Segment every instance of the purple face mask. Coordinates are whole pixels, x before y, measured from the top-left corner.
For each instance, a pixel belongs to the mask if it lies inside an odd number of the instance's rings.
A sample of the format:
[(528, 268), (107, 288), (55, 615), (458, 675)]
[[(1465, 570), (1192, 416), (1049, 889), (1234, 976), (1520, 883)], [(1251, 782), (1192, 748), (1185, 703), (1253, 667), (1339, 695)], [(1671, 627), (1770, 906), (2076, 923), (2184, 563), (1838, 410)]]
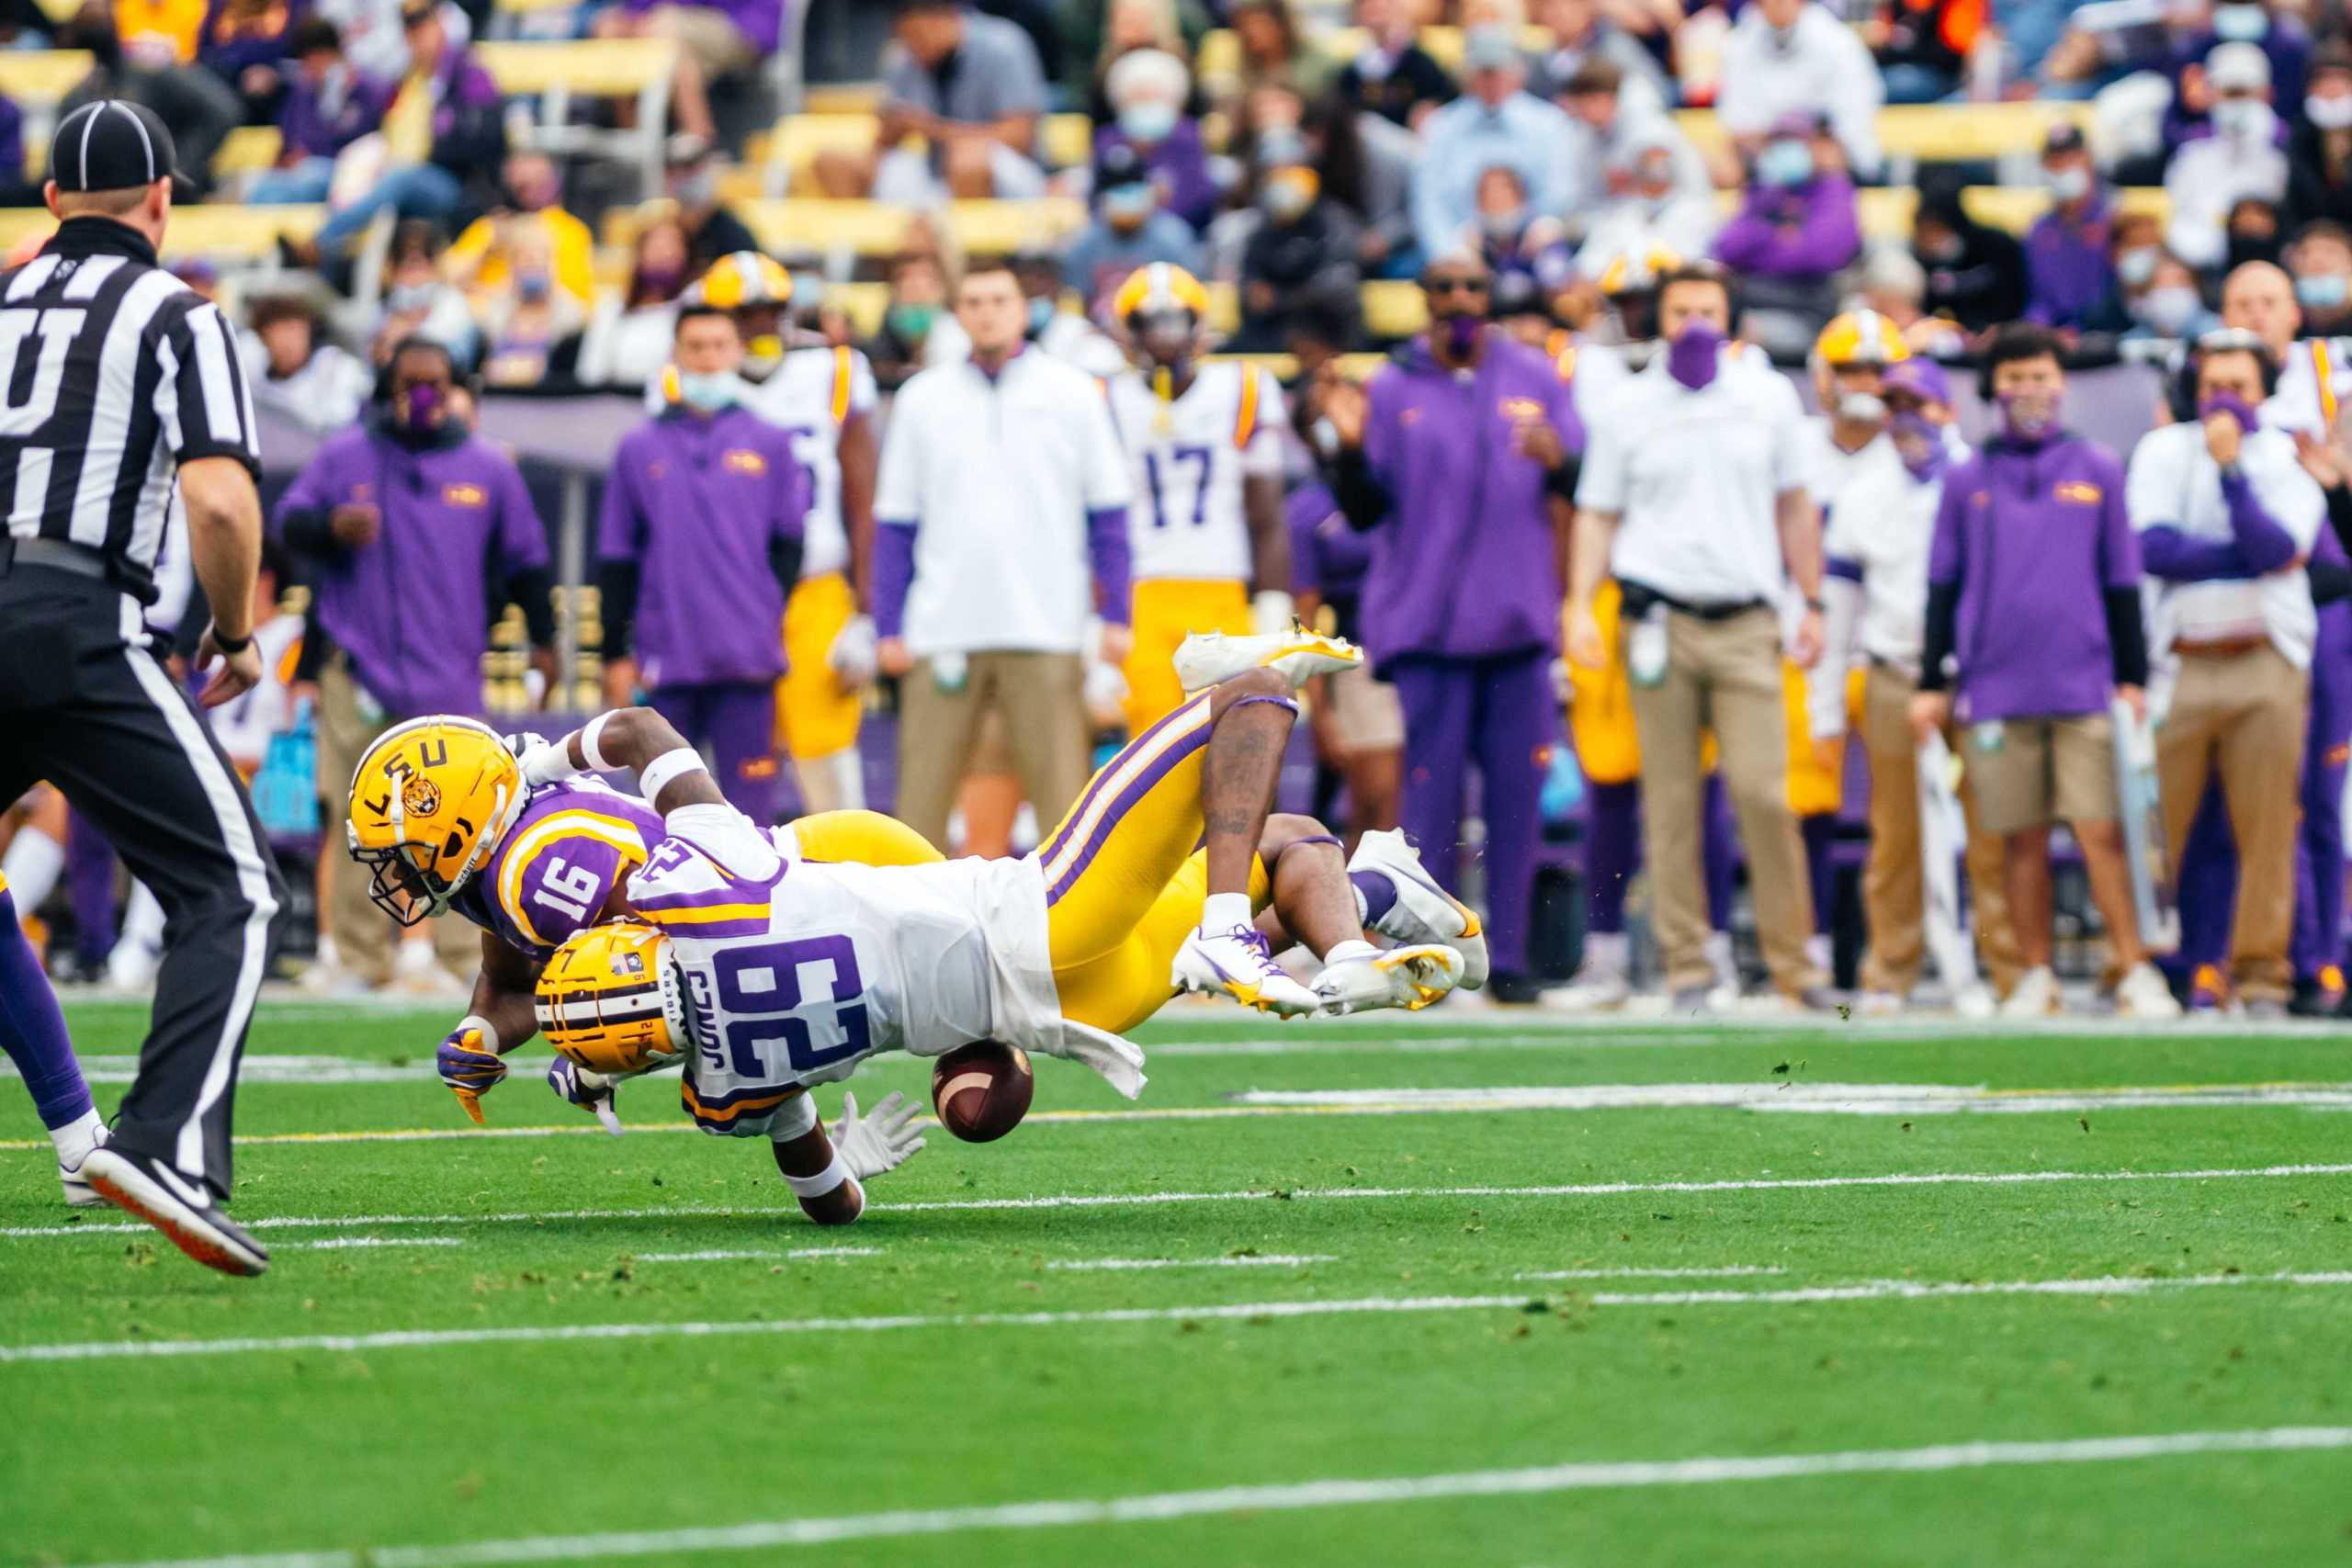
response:
[(1687, 323), (1670, 344), (1668, 360), (1668, 373), (1679, 382), (1693, 391), (1702, 389), (1717, 376), (1724, 337), (1713, 322), (1700, 318)]
[(437, 425), (444, 404), (443, 389), (432, 384), (416, 384), (408, 389), (401, 412), (403, 427), (413, 434), (421, 434), (430, 432)]
[(1443, 331), (1448, 352), (1453, 358), (1464, 357), (1475, 351), (1486, 325), (1482, 318), (1469, 313), (1442, 317), (1440, 324)]
[(1996, 395), (2002, 412), (2004, 431), (2010, 436), (2030, 443), (2040, 441), (2058, 425), (2062, 396), (2056, 392), (2033, 391), (2025, 393), (2007, 393)]
[(2228, 413), (2235, 419), (2243, 434), (2250, 434), (2259, 428), (2259, 414), (2257, 410), (2248, 405), (2235, 393), (2222, 392), (2209, 396), (2200, 401), (2198, 410), (2200, 419), (2209, 419), (2216, 413)]
[(1888, 427), (1897, 453), (1908, 471), (1917, 479), (1928, 480), (1944, 468), (1948, 456), (1940, 427), (1916, 412), (1907, 411), (1893, 415)]

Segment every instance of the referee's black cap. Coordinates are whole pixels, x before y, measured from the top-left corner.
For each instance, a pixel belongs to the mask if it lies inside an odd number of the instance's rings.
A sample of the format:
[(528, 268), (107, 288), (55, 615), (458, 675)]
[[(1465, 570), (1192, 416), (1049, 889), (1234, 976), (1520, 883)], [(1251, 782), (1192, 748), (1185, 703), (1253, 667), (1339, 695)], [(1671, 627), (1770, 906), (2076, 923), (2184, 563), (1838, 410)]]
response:
[(62, 192), (93, 192), (135, 188), (168, 177), (179, 182), (175, 142), (160, 118), (144, 106), (122, 99), (102, 99), (77, 108), (58, 123), (51, 141), (51, 177)]

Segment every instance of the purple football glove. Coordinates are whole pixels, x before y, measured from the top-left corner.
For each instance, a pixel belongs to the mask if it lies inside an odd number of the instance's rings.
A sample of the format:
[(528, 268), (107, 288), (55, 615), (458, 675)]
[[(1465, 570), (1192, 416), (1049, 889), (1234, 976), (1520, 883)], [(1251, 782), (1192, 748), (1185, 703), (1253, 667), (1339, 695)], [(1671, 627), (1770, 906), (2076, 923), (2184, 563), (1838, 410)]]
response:
[(441, 1078), (476, 1124), (484, 1123), (480, 1097), (504, 1078), (508, 1069), (502, 1057), (492, 1049), (472, 1019), (468, 1019), (447, 1035), (436, 1050), (436, 1066)]
[(624, 1131), (616, 1112), (616, 1081), (560, 1056), (551, 1066), (547, 1076), (550, 1089), (560, 1099), (594, 1115), (610, 1134), (618, 1137)]

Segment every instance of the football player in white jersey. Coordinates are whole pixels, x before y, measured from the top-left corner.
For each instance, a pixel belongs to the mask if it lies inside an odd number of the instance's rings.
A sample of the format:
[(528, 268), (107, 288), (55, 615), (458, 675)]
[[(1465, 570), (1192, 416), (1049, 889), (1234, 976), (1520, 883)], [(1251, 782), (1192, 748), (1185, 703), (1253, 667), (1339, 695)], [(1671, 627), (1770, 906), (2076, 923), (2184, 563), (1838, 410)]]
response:
[[(698, 755), (651, 709), (620, 710), (525, 760), (530, 780), (628, 768), (662, 817), (666, 832), (626, 886), (626, 916), (567, 938), (538, 979), (535, 1022), (563, 1058), (550, 1080), (575, 1103), (608, 1107), (613, 1079), (676, 1061), (686, 1069), (681, 1098), (696, 1125), (718, 1135), (765, 1135), (805, 1210), (821, 1223), (848, 1223), (864, 1208), (858, 1180), (896, 1166), (911, 1145), (890, 1101), (834, 1147), (807, 1099), (808, 1087), (846, 1077), (865, 1056), (896, 1048), (932, 1056), (980, 1039), (1086, 1063), (1131, 1099), (1142, 1089), (1142, 1054), (1119, 1036), (1180, 989), (1223, 995), (1258, 1010), (1295, 1016), (1349, 1005), (1424, 1005), (1449, 991), (1484, 950), (1476, 918), (1410, 870), (1389, 864), (1393, 917), (1410, 901), (1427, 941), (1382, 951), (1366, 941), (1356, 888), (1340, 876), (1337, 840), (1310, 835), (1267, 854), (1266, 821), (1301, 679), (1353, 664), (1348, 645), (1316, 638), (1266, 666), (1243, 669), (1189, 699), (1107, 764), (1035, 857), (877, 868), (786, 863), (767, 835), (727, 805)], [(1295, 981), (1272, 962), (1264, 912), (1325, 960), (1312, 986)]]
[(1200, 363), (1208, 298), (1199, 282), (1179, 266), (1155, 263), (1133, 273), (1114, 298), (1114, 315), (1126, 335), (1137, 367), (1106, 383), (1115, 427), (1130, 458), (1137, 503), (1128, 510), (1133, 598), (1133, 645), (1125, 665), (1128, 732), (1138, 735), (1183, 700), (1171, 659), (1189, 634), (1277, 634), (1291, 625), (1289, 551), (1283, 508), (1283, 396), (1270, 371), (1244, 362)]

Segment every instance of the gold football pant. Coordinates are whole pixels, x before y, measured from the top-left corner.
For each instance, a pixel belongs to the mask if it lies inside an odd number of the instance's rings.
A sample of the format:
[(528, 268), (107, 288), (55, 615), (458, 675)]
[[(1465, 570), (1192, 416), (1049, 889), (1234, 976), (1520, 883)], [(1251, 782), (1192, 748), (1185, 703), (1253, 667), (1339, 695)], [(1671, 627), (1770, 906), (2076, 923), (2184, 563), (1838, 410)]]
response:
[(1249, 594), (1243, 582), (1229, 580), (1153, 579), (1135, 583), (1132, 597), (1132, 649), (1122, 668), (1129, 691), (1124, 706), (1129, 735), (1138, 735), (1182, 703), (1185, 697), (1171, 660), (1189, 634), (1216, 632), (1240, 637), (1251, 631)]

